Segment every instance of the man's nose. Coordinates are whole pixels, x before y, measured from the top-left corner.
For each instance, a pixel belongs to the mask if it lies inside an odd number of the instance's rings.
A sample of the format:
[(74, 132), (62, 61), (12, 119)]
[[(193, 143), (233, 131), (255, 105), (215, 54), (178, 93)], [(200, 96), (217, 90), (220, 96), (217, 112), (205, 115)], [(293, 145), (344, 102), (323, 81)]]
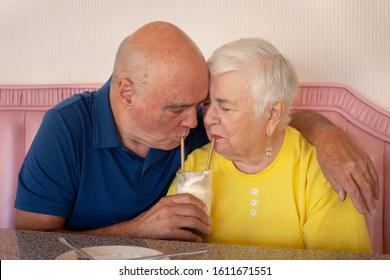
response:
[(191, 128), (195, 128), (198, 124), (197, 119), (197, 108), (195, 107), (193, 108), (188, 108), (187, 112), (186, 113), (185, 117), (182, 123), (183, 126)]

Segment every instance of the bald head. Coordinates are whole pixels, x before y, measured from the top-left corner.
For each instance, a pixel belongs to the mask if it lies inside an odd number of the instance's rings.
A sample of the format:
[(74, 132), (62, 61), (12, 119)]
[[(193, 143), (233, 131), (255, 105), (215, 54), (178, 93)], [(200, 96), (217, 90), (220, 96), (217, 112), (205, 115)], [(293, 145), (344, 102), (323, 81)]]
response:
[(143, 26), (132, 34), (124, 39), (118, 49), (115, 61), (113, 76), (114, 83), (121, 78), (129, 78), (139, 90), (146, 85), (150, 84), (150, 80), (156, 81), (159, 80), (164, 83), (169, 82), (160, 80), (165, 73), (167, 78), (167, 76), (177, 75), (185, 71), (189, 74), (200, 74), (204, 75), (205, 71), (207, 72), (207, 65), (201, 51), (188, 35), (175, 25), (165, 22), (153, 22)]
[(178, 55), (182, 55), (195, 54), (199, 56), (203, 57), (200, 51), (196, 45), (189, 36), (176, 26), (170, 23), (164, 22), (152, 22), (142, 27), (128, 37), (129, 41), (138, 46), (145, 49), (147, 51), (161, 55), (165, 55), (169, 56), (173, 52)]
[(207, 96), (209, 79), (207, 64), (201, 52), (194, 42), (180, 29), (174, 25), (164, 22), (153, 22), (142, 27), (124, 39), (118, 50), (113, 71), (110, 88), (110, 102), (120, 139), (125, 146), (139, 155), (145, 157), (149, 151), (150, 147), (167, 150), (175, 148), (179, 145), (181, 137), (188, 135), (189, 130), (197, 126), (197, 108)]

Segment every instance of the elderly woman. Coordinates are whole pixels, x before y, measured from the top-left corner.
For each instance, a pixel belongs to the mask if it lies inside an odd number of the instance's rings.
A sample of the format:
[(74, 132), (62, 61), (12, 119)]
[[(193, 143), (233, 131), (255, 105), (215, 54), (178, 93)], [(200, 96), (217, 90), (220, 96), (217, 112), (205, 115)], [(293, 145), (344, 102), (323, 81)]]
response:
[[(205, 105), (206, 112), (204, 120), (209, 139), (215, 139), (215, 151), (209, 168), (214, 171), (213, 178), (214, 199), (211, 211), (212, 227), (213, 231), (208, 237), (208, 242), (249, 245), (338, 251), (371, 252), (370, 243), (364, 217), (357, 211), (348, 197), (345, 202), (341, 202), (322, 173), (316, 159), (316, 150), (298, 131), (289, 126), (289, 110), (296, 94), (298, 82), (293, 67), (270, 43), (258, 38), (248, 38), (232, 42), (217, 49), (208, 61), (211, 79), (209, 96), (211, 102)], [(187, 170), (204, 170), (210, 144), (192, 152), (186, 162)], [(174, 193), (175, 183), (174, 181), (169, 192)]]

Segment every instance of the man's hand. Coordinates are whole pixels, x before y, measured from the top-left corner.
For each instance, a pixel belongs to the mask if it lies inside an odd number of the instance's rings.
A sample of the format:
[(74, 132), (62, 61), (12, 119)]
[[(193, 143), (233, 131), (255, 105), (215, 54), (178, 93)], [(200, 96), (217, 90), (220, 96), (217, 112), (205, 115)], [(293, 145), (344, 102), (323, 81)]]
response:
[(203, 242), (201, 235), (206, 235), (211, 233), (211, 222), (209, 217), (206, 213), (207, 209), (203, 202), (197, 198), (189, 194), (181, 194), (177, 195), (163, 197), (160, 201), (147, 211), (142, 213), (134, 219), (116, 224), (103, 228), (86, 231), (68, 231), (64, 230), (65, 218), (61, 217), (33, 213), (17, 210), (17, 228), (21, 229), (64, 232), (111, 236), (138, 238), (165, 239), (172, 239), (199, 242)]
[(338, 193), (341, 200), (345, 200), (345, 193), (347, 193), (360, 213), (365, 214), (369, 211), (373, 217), (376, 215), (376, 207), (374, 199), (379, 199), (379, 192), (378, 175), (371, 160), (365, 152), (352, 142), (345, 132), (333, 124), (326, 118), (314, 112), (308, 111), (294, 113), (290, 124), (300, 131), (304, 136), (308, 140), (315, 145), (317, 152), (317, 158), (320, 166), (325, 176), (331, 184), (334, 190)]
[(201, 242), (203, 238), (198, 234), (202, 234), (206, 235), (211, 233), (211, 222), (209, 217), (206, 213), (207, 209), (203, 202), (197, 198), (189, 194), (178, 194), (164, 197), (150, 209), (129, 222), (129, 227), (135, 226), (136, 231), (131, 235), (141, 238), (166, 239), (173, 239), (190, 241)]
[(318, 162), (325, 176), (329, 181), (336, 192), (338, 193), (341, 200), (345, 200), (345, 193), (347, 193), (360, 213), (365, 214), (369, 211), (373, 217), (376, 215), (376, 207), (374, 199), (379, 199), (379, 192), (378, 175), (369, 156), (357, 146), (349, 140), (345, 132), (335, 126), (334, 128), (328, 128), (328, 132), (323, 132), (323, 135), (319, 137), (316, 145)]

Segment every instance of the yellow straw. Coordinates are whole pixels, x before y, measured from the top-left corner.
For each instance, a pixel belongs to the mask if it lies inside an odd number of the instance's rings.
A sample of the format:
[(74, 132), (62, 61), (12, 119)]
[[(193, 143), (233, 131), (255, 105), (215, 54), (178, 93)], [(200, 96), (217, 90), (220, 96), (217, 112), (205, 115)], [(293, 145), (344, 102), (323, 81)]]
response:
[(211, 159), (214, 145), (215, 139), (216, 138), (213, 138), (211, 144), (208, 157), (206, 168), (206, 171), (209, 170)]
[(185, 156), (184, 141), (184, 137), (181, 137), (181, 168), (182, 172), (185, 172)]

